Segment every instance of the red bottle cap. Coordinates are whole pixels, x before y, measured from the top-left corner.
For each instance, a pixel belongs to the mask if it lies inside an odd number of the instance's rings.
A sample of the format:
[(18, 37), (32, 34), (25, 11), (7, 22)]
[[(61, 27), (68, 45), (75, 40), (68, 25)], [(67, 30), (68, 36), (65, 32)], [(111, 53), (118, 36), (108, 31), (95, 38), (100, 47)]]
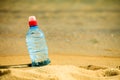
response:
[(30, 16), (29, 19), (29, 25), (30, 27), (34, 26), (38, 26), (37, 25), (36, 17), (34, 16)]

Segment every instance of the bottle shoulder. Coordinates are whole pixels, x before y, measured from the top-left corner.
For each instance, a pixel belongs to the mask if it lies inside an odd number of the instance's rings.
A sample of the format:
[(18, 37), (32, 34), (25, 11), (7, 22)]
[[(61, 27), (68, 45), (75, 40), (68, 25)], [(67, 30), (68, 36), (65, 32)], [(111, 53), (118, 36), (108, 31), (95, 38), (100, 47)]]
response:
[(27, 36), (37, 36), (41, 37), (45, 35), (44, 34), (41, 29), (40, 29), (37, 27), (32, 27), (34, 28), (29, 28), (28, 33), (27, 31)]

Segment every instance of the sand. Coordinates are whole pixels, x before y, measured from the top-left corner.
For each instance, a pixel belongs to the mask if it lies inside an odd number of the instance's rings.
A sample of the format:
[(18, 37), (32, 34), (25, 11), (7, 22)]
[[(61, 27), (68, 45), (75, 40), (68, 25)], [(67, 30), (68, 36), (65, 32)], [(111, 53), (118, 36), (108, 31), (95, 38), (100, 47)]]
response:
[(1, 78), (0, 76), (0, 80), (10, 80), (8, 79), (15, 80), (120, 80), (120, 70), (116, 69), (105, 69), (93, 70), (89, 70), (81, 68), (71, 65), (47, 65), (49, 66), (41, 67), (33, 68), (15, 69), (14, 68), (1, 70), (0, 72)]
[[(20, 66), (22, 65), (16, 66), (12, 66), (8, 68), (0, 68), (0, 80), (120, 80), (120, 58), (114, 57), (105, 57), (89, 56), (85, 56), (72, 54), (66, 55), (68, 54), (50, 54), (51, 63), (49, 65), (38, 67), (34, 67)], [(28, 55), (20, 56), (15, 55), (13, 56), (0, 56), (1, 61), (0, 64), (3, 65), (8, 65), (9, 62), (9, 65), (14, 65), (19, 63), (20, 64), (30, 63), (30, 60)], [(3, 60), (4, 57), (4, 62)]]

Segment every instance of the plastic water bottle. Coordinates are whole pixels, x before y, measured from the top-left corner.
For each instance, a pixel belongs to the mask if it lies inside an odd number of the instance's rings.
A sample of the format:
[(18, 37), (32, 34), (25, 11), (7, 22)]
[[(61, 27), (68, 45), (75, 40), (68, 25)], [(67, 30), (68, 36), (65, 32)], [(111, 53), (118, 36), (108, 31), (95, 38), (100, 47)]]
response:
[(50, 61), (48, 57), (48, 47), (47, 47), (45, 39), (44, 34), (42, 31), (42, 29), (41, 31), (37, 25), (37, 22), (35, 16), (30, 16), (29, 19), (29, 25), (30, 27), (27, 33), (26, 37), (26, 41), (28, 49), (32, 63), (32, 66), (35, 66), (33, 67), (38, 66), (46, 65), (50, 63)]

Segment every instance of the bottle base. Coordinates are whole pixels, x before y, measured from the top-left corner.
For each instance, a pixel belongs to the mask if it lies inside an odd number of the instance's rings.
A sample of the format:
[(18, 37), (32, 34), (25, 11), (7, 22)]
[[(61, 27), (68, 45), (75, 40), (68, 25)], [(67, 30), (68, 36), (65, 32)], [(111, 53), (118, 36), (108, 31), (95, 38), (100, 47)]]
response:
[(41, 62), (32, 62), (32, 64), (29, 64), (29, 67), (38, 67), (47, 65), (51, 62), (48, 58), (47, 60), (45, 60)]

